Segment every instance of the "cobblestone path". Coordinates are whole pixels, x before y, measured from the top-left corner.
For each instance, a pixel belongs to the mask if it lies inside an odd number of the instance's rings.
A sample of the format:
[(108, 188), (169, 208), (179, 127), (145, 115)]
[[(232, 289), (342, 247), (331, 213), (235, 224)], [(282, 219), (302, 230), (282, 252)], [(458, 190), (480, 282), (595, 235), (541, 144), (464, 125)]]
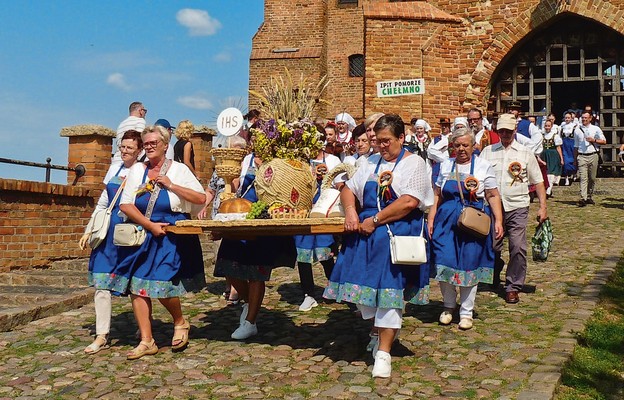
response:
[[(570, 188), (555, 188), (555, 198), (549, 200), (549, 211), (555, 232), (555, 240), (549, 261), (542, 263), (529, 262), (527, 289), (518, 305), (507, 305), (499, 295), (484, 290), (478, 293), (474, 329), (464, 332), (459, 330), (456, 323), (442, 327), (436, 322), (442, 306), (437, 283), (431, 282), (431, 304), (419, 307), (408, 306), (400, 337), (392, 349), (393, 374), (391, 379), (371, 379), (372, 357), (365, 351), (369, 326), (343, 304), (323, 303), (306, 314), (298, 311), (301, 295), (296, 271), (282, 268), (274, 271), (258, 322), (259, 334), (245, 342), (231, 341), (230, 334), (237, 325), (239, 306), (227, 307), (221, 296), (224, 282), (212, 278), (206, 291), (183, 298), (183, 307), (192, 324), (190, 346), (182, 353), (172, 353), (168, 346), (173, 330), (166, 311), (159, 305), (155, 305), (155, 338), (161, 352), (135, 361), (127, 361), (124, 354), (136, 344), (134, 333), (136, 328), (128, 298), (115, 299), (110, 347), (93, 356), (83, 355), (83, 348), (92, 341), (95, 308), (91, 305), (42, 319), (0, 334), (0, 399), (32, 399), (47, 398), (70, 399), (188, 399), (270, 398), (279, 399), (330, 398), (337, 399), (367, 399), (389, 397), (396, 399), (428, 398), (550, 399), (559, 379), (561, 366), (570, 355), (575, 343), (575, 336), (592, 312), (599, 291), (624, 250), (624, 184), (620, 179), (599, 181), (595, 207), (576, 208), (578, 184)], [(320, 267), (314, 271), (319, 293), (325, 281)], [(531, 205), (531, 232), (535, 226), (534, 218), (537, 205)]]

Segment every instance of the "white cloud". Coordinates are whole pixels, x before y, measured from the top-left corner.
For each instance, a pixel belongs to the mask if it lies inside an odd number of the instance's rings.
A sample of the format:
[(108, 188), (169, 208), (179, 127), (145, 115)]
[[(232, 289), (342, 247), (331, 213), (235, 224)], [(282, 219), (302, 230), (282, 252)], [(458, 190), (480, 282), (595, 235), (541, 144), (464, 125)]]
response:
[(230, 62), (232, 57), (230, 53), (226, 52), (221, 52), (214, 56), (213, 58), (215, 62), (220, 62), (225, 63)]
[(131, 89), (131, 85), (128, 84), (124, 75), (120, 73), (113, 73), (108, 76), (107, 80), (107, 84), (120, 89), (124, 91), (128, 91)]
[(207, 99), (203, 97), (199, 96), (184, 96), (177, 99), (177, 103), (189, 108), (196, 109), (204, 110), (208, 110), (212, 108), (212, 103)]
[(178, 11), (176, 15), (176, 20), (183, 26), (189, 28), (189, 32), (190, 36), (209, 36), (215, 34), (222, 25), (217, 19), (213, 18), (205, 10), (191, 9), (186, 8)]

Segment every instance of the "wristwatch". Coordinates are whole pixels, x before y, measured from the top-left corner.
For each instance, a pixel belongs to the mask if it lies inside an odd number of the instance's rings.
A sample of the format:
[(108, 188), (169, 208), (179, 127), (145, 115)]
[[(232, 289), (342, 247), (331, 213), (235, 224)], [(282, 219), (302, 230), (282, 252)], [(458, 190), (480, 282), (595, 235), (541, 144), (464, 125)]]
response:
[(375, 226), (377, 226), (379, 222), (379, 220), (377, 216), (377, 215), (376, 213), (373, 217), (373, 222)]

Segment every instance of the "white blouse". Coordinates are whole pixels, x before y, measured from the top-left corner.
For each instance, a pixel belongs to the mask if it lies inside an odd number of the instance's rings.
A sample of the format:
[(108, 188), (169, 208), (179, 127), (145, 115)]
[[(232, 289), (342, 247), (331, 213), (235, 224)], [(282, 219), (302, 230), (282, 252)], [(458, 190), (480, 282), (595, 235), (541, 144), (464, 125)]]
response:
[(360, 204), (363, 204), (364, 190), (365, 185), (369, 178), (377, 181), (377, 177), (373, 177), (379, 161), (379, 166), (378, 175), (385, 171), (393, 171), (392, 188), (398, 196), (406, 194), (418, 199), (419, 201), (419, 207), (423, 212), (433, 204), (433, 191), (431, 185), (431, 175), (423, 159), (417, 155), (410, 155), (406, 153), (397, 165), (395, 162), (387, 162), (378, 154), (371, 155), (368, 159), (367, 163), (360, 166), (355, 174), (346, 184), (359, 200)]
[[(173, 184), (193, 190), (204, 195), (205, 192), (201, 184), (185, 164), (170, 160), (171, 164), (166, 174)], [(122, 194), (120, 204), (134, 204), (137, 191), (142, 184), (146, 166), (144, 163), (137, 163), (131, 167), (126, 178), (126, 185)], [(196, 214), (203, 208), (204, 204), (194, 204), (179, 197), (174, 192), (168, 191), (171, 211)], [(160, 190), (167, 190), (163, 188)]]
[[(475, 159), (473, 176), (478, 179), (479, 183), (476, 195), (479, 198), (484, 198), (486, 188), (487, 189), (494, 189), (498, 187), (495, 172), (493, 169), (490, 162), (477, 156)], [(452, 170), (455, 159), (449, 159), (441, 164), (440, 169), (440, 173), (436, 182), (436, 185), (441, 189), (448, 180), (456, 180), (455, 170), (451, 171)], [(456, 164), (455, 167), (459, 175), (460, 181), (463, 181), (470, 175), (471, 163), (465, 164)]]

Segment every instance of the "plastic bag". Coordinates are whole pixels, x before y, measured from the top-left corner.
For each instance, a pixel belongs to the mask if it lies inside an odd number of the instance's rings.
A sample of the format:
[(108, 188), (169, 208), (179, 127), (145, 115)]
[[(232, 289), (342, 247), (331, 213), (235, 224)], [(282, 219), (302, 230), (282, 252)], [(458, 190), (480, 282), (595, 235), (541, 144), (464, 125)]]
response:
[(532, 252), (534, 261), (545, 261), (547, 260), (554, 236), (553, 234), (552, 225), (548, 218), (536, 227), (535, 233), (532, 239)]

